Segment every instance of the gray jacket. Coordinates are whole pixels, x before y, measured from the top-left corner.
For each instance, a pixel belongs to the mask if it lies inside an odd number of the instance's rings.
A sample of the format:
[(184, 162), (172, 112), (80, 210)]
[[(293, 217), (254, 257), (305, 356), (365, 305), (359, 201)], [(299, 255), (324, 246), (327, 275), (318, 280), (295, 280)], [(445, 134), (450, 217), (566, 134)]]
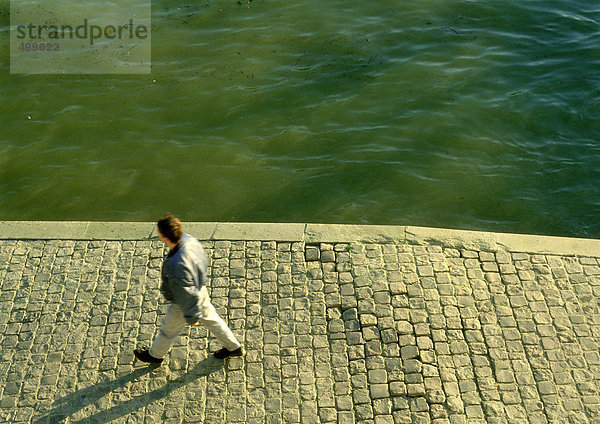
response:
[(202, 246), (198, 240), (188, 234), (183, 234), (179, 244), (171, 250), (163, 262), (161, 292), (168, 301), (176, 303), (183, 311), (186, 322), (190, 324), (197, 322), (202, 315), (200, 297), (200, 290), (205, 284), (207, 277), (208, 258)]

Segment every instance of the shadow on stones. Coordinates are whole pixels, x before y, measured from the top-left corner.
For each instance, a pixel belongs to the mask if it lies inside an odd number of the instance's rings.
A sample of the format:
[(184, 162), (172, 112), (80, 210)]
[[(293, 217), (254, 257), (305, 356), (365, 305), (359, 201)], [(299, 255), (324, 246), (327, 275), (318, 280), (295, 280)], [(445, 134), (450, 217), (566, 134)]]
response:
[[(210, 375), (223, 367), (223, 362), (210, 356), (197, 364), (185, 374), (169, 382), (164, 386), (116, 405), (112, 407), (71, 423), (107, 422), (130, 414), (144, 407), (153, 402), (166, 397), (175, 390), (202, 377)], [(114, 380), (102, 382), (68, 395), (54, 402), (54, 409), (32, 422), (35, 424), (53, 424), (62, 423), (78, 411), (96, 402), (116, 389), (123, 387), (128, 383), (132, 382), (152, 372), (157, 367), (150, 366), (143, 368), (139, 368), (131, 373)]]

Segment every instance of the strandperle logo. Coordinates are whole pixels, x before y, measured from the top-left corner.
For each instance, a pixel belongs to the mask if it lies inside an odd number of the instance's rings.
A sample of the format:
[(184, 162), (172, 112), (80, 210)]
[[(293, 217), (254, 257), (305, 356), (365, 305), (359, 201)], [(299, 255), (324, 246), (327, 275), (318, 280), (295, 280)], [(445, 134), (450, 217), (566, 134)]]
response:
[(133, 19), (130, 19), (128, 24), (122, 25), (110, 25), (101, 26), (88, 24), (88, 19), (84, 19), (82, 24), (77, 26), (67, 25), (56, 25), (52, 24), (36, 25), (32, 23), (28, 25), (21, 24), (16, 26), (17, 36), (18, 39), (41, 39), (58, 40), (68, 38), (88, 39), (91, 46), (95, 41), (103, 38), (108, 39), (123, 39), (124, 37), (142, 39), (148, 38), (148, 29), (146, 25), (134, 25)]
[(86, 0), (11, 0), (10, 19), (10, 74), (146, 74), (151, 72), (151, 0), (113, 0), (109, 2)]

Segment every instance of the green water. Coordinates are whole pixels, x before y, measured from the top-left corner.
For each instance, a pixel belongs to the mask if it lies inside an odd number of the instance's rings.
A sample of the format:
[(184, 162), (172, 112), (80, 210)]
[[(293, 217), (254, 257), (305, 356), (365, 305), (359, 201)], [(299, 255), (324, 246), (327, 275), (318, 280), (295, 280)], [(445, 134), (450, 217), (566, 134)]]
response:
[(343, 1), (205, 1), (189, 3), (158, 0), (152, 6), (152, 75), (9, 75), (9, 3), (0, 0), (0, 220), (153, 220), (168, 210), (188, 221), (312, 222), (417, 225), (599, 238), (600, 173), (600, 4), (596, 1)]

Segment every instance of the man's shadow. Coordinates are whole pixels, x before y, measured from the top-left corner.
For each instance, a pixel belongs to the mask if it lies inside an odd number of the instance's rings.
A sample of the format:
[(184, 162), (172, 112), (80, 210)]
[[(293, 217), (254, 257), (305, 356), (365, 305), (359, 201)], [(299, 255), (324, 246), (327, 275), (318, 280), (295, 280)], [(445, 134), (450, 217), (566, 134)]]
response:
[[(155, 401), (165, 397), (175, 390), (201, 377), (209, 375), (223, 368), (223, 362), (210, 356), (197, 364), (185, 374), (174, 380), (168, 381), (165, 386), (132, 398), (116, 405), (106, 410), (100, 411), (89, 417), (84, 418), (72, 423), (95, 422), (107, 422), (132, 413)], [(156, 367), (152, 365), (144, 368), (138, 368), (131, 373), (114, 380), (99, 383), (65, 396), (54, 402), (53, 409), (33, 422), (35, 424), (59, 424), (80, 410), (96, 402), (109, 393), (153, 371)]]

